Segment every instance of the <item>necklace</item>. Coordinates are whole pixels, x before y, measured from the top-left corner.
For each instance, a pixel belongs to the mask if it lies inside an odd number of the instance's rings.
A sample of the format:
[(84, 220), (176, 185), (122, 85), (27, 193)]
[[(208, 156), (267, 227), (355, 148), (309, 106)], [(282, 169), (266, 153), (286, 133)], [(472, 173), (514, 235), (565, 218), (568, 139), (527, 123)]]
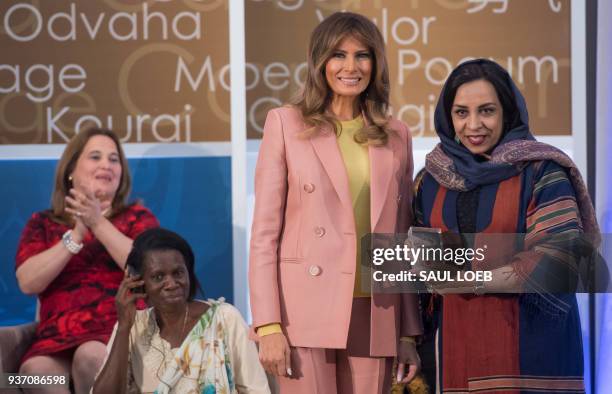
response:
[(181, 333), (183, 337), (185, 334), (186, 325), (189, 312), (189, 302), (187, 302), (184, 318), (182, 330), (183, 331)]
[[(177, 335), (175, 330), (173, 330), (176, 336), (178, 336), (179, 344), (183, 341), (185, 334), (186, 326), (189, 314), (189, 303), (187, 303), (186, 307), (183, 322), (182, 329)], [(171, 341), (165, 337), (162, 336), (162, 340), (163, 339), (170, 343)], [(159, 330), (160, 325), (160, 321), (157, 321), (157, 325), (158, 329)], [(159, 333), (160, 337), (161, 335), (161, 331), (159, 331)]]

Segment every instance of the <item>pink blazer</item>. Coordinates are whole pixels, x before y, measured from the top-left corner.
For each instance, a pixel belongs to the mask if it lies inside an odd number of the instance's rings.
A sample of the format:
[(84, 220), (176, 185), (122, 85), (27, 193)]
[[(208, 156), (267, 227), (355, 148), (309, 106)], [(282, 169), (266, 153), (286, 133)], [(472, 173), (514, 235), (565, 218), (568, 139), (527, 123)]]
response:
[[(270, 110), (266, 120), (256, 168), (255, 183), (255, 207), (250, 247), (249, 266), (250, 297), (254, 327), (280, 321), (291, 346), (321, 348), (346, 348), (356, 270), (356, 232), (348, 179), (335, 134), (329, 130), (309, 139), (300, 135), (306, 127), (299, 111), (289, 106)], [(397, 120), (391, 120), (390, 125), (393, 131), (385, 147), (369, 147), (371, 190), (371, 224), (373, 232), (387, 233), (406, 231), (412, 219), (411, 213), (413, 164), (410, 133), (406, 125)], [(375, 294), (372, 299), (370, 352), (372, 356), (395, 356), (399, 336), (417, 335), (423, 332), (415, 295)]]

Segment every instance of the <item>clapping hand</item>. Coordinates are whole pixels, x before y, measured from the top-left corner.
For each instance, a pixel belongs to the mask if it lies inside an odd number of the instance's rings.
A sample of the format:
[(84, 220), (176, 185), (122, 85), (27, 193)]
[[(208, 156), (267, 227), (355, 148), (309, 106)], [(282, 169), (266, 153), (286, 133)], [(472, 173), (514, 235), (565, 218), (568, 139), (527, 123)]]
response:
[(79, 190), (74, 188), (69, 191), (70, 195), (65, 197), (66, 201), (66, 211), (74, 216), (78, 224), (79, 219), (87, 227), (91, 229), (96, 226), (103, 217), (103, 212), (110, 207), (110, 202), (101, 202), (91, 191), (85, 190)]

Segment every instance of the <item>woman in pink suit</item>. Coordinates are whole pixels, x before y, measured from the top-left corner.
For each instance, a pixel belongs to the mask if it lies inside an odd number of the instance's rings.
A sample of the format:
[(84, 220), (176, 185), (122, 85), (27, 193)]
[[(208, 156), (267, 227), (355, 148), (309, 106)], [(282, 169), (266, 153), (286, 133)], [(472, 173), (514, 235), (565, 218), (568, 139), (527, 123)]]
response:
[(277, 375), (281, 393), (388, 393), (390, 388), (393, 357), (398, 357), (398, 378), (409, 382), (421, 365), (412, 339), (422, 331), (414, 295), (369, 294), (369, 283), (360, 283), (360, 238), (369, 232), (390, 233), (406, 231), (411, 220), (412, 172), (411, 135), (405, 124), (388, 116), (389, 80), (383, 38), (374, 24), (363, 16), (349, 12), (333, 14), (316, 27), (311, 36), (308, 53), (308, 73), (302, 94), (292, 105), (274, 109), (268, 113), (255, 176), (256, 201), (250, 250), (250, 292), (253, 322), (259, 340), (260, 358), (267, 372)]

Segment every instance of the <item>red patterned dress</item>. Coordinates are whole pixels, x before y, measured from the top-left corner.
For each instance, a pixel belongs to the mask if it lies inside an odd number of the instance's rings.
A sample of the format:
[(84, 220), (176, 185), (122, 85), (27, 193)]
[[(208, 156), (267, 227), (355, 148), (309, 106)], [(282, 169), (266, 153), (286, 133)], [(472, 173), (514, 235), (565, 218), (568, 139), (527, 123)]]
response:
[[(84, 246), (82, 250), (71, 258), (57, 277), (38, 296), (40, 303), (39, 323), (37, 327), (35, 339), (23, 358), (22, 362), (33, 356), (46, 355), (73, 348), (87, 341), (95, 340), (107, 343), (117, 319), (114, 297), (124, 274), (114, 261), (105, 248), (90, 232), (83, 241)], [(73, 227), (50, 220), (50, 210), (33, 214), (22, 233), (16, 256), (16, 269), (29, 258), (50, 248), (61, 240), (63, 234)], [(139, 204), (132, 204), (109, 220), (120, 232), (133, 239), (146, 229), (160, 226), (157, 220), (149, 210)]]

